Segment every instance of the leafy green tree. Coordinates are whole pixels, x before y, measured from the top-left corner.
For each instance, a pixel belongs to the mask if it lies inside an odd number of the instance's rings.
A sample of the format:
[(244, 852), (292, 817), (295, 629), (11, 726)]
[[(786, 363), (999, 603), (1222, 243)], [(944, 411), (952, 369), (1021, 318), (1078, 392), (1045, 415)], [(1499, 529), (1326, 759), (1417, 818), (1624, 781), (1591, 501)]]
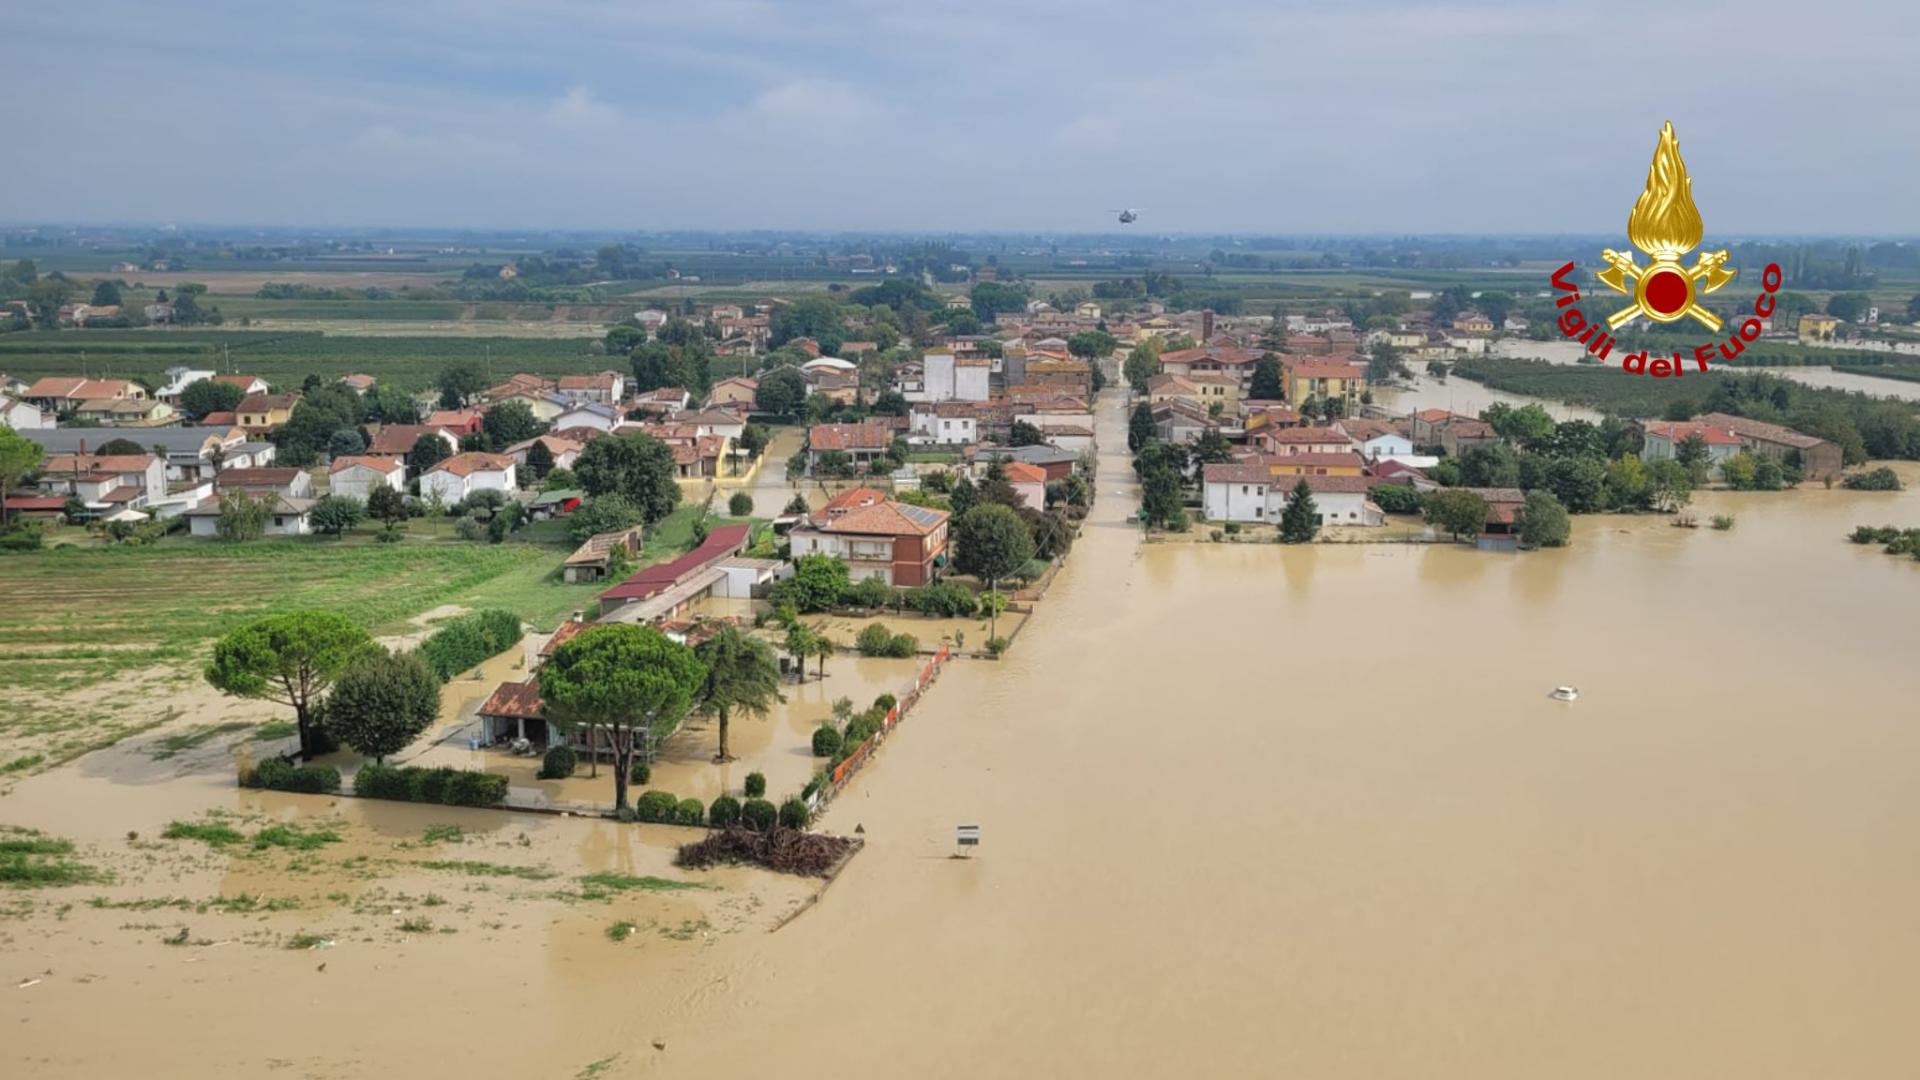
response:
[(1553, 493), (1542, 490), (1528, 492), (1519, 516), (1518, 535), (1520, 546), (1532, 548), (1565, 546), (1570, 541), (1571, 527), (1568, 509)]
[(1233, 459), (1232, 446), (1218, 428), (1210, 427), (1194, 442), (1191, 455), (1193, 462), (1197, 465), (1230, 463)]
[(1122, 365), (1122, 373), (1135, 392), (1143, 394), (1147, 392), (1149, 379), (1160, 373), (1160, 348), (1151, 338), (1135, 345)]
[(487, 388), (486, 376), (480, 366), (469, 361), (457, 361), (444, 367), (435, 381), (440, 393), (440, 404), (443, 409), (463, 409)]
[(759, 412), (780, 416), (794, 416), (800, 412), (807, 396), (808, 387), (803, 375), (796, 367), (780, 366), (764, 372), (759, 378), (755, 396), (755, 407)]
[(618, 492), (586, 499), (569, 518), (569, 533), (575, 543), (582, 543), (595, 534), (622, 530), (644, 523), (644, 515), (632, 502)]
[(326, 447), (329, 458), (339, 458), (363, 454), (366, 448), (365, 441), (356, 428), (344, 427), (333, 431), (327, 441)]
[(1750, 452), (1742, 451), (1722, 460), (1720, 468), (1723, 480), (1735, 490), (1751, 490), (1755, 487), (1756, 459)]
[(1068, 350), (1073, 355), (1089, 361), (1107, 357), (1115, 351), (1118, 343), (1112, 335), (1102, 330), (1088, 330), (1075, 333), (1068, 338)]
[(1041, 445), (1046, 443), (1045, 434), (1036, 426), (1025, 421), (1017, 420), (1011, 425), (1009, 437), (1009, 444), (1015, 447)]
[(1692, 483), (1696, 485), (1705, 482), (1710, 465), (1710, 452), (1704, 437), (1697, 431), (1689, 434), (1676, 445), (1674, 451), (1674, 459), (1685, 468)]
[(1030, 295), (1024, 287), (996, 282), (980, 282), (973, 286), (969, 294), (969, 299), (978, 318), (984, 321), (994, 321), (1000, 313), (1024, 311)]
[(1443, 489), (1426, 494), (1423, 503), (1423, 515), (1426, 522), (1446, 531), (1456, 540), (1464, 536), (1481, 532), (1487, 521), (1488, 505), (1485, 499), (1475, 492), (1457, 489)]
[(753, 498), (748, 492), (740, 491), (735, 493), (729, 498), (728, 509), (730, 517), (741, 518), (751, 517), (753, 510)]
[(1141, 517), (1145, 525), (1173, 529), (1183, 528), (1186, 513), (1182, 504), (1183, 486), (1179, 472), (1169, 464), (1157, 461), (1142, 473), (1142, 504)]
[(1650, 505), (1652, 494), (1651, 480), (1647, 466), (1635, 455), (1622, 455), (1607, 464), (1605, 480), (1607, 505), (1617, 509), (1630, 510), (1644, 510)]
[(666, 517), (680, 503), (681, 491), (675, 480), (675, 468), (671, 449), (658, 439), (642, 433), (597, 438), (588, 443), (576, 460), (573, 471), (587, 493), (597, 496), (618, 493), (639, 509), (645, 521), (650, 525)]
[(405, 522), (410, 516), (405, 497), (400, 491), (384, 484), (371, 487), (366, 504), (367, 515), (392, 527)]
[(795, 572), (791, 579), (791, 594), (797, 608), (802, 612), (816, 612), (825, 611), (838, 605), (850, 587), (850, 577), (846, 563), (830, 555), (822, 554), (801, 555), (794, 560)]
[(1317, 534), (1319, 526), (1319, 513), (1306, 478), (1302, 477), (1297, 480), (1282, 514), (1280, 526), (1280, 542), (1291, 544), (1311, 542)]
[(1873, 301), (1868, 294), (1858, 292), (1835, 293), (1827, 302), (1827, 313), (1846, 322), (1856, 322), (1863, 318)]
[(996, 504), (981, 504), (970, 510), (954, 524), (955, 568), (986, 581), (994, 598), (994, 613), (990, 627), (990, 635), (997, 638), (997, 583), (1015, 573), (1034, 557), (1034, 545), (1031, 533), (1019, 514), (1009, 507)]
[(963, 474), (952, 483), (948, 496), (953, 520), (958, 520), (980, 502), (978, 488), (967, 475)]
[(364, 518), (366, 511), (365, 505), (357, 498), (329, 493), (320, 497), (310, 509), (310, 520), (313, 527), (322, 533), (339, 536), (356, 525)]
[(771, 437), (768, 427), (758, 424), (746, 424), (737, 444), (749, 459), (759, 457), (769, 444)]
[(772, 317), (770, 329), (772, 345), (778, 347), (798, 337), (810, 337), (819, 342), (823, 354), (830, 355), (838, 350), (845, 338), (844, 316), (840, 305), (830, 297), (816, 295), (803, 297), (777, 308)]
[(814, 654), (816, 634), (812, 629), (795, 620), (788, 626), (783, 642), (784, 649), (794, 662), (798, 682), (805, 682), (805, 661)]
[(1285, 398), (1282, 366), (1277, 356), (1269, 352), (1263, 354), (1256, 361), (1253, 369), (1249, 393), (1253, 400), (1279, 401)]
[(216, 532), (219, 538), (228, 542), (241, 542), (255, 540), (263, 536), (269, 512), (266, 499), (255, 499), (242, 489), (232, 489), (219, 496)]
[(1150, 405), (1143, 401), (1136, 405), (1129, 416), (1128, 447), (1130, 452), (1138, 453), (1146, 444), (1157, 437), (1157, 429)]
[(688, 713), (705, 680), (706, 671), (691, 649), (670, 639), (654, 627), (629, 624), (605, 624), (589, 629), (563, 644), (539, 671), (540, 694), (549, 719), (566, 729), (586, 726), (590, 733), (603, 732), (614, 759), (615, 809), (629, 809), (627, 794), (633, 761), (644, 739), (657, 740), (672, 732)]
[(377, 648), (365, 631), (341, 615), (319, 611), (296, 611), (260, 618), (228, 633), (216, 643), (204, 677), (218, 690), (239, 697), (274, 701), (294, 708), (302, 756), (310, 758), (323, 751), (316, 716), (327, 691), (348, 668)]
[(189, 419), (198, 420), (213, 412), (230, 412), (236, 409), (244, 395), (240, 387), (206, 378), (188, 385), (180, 393), (180, 409)]
[(1498, 435), (1521, 446), (1531, 448), (1545, 444), (1554, 436), (1556, 423), (1541, 405), (1531, 404), (1516, 408), (1503, 403), (1497, 403), (1482, 412), (1481, 418), (1490, 424)]
[(819, 678), (824, 679), (825, 675), (825, 663), (836, 653), (836, 646), (823, 630), (816, 628), (813, 632), (810, 644), (811, 655), (818, 660), (817, 674)]
[(96, 283), (90, 303), (95, 306), (119, 306), (123, 303), (121, 290), (118, 282), (110, 279), (103, 279)]
[(444, 440), (438, 433), (428, 432), (420, 435), (408, 452), (406, 460), (407, 472), (416, 477), (423, 475), (435, 465), (452, 455)]
[(438, 719), (441, 702), (441, 682), (415, 654), (376, 649), (352, 663), (339, 675), (323, 708), (325, 731), (356, 752), (374, 757), (377, 763), (407, 747)]
[(700, 708), (716, 717), (718, 722), (718, 748), (714, 758), (715, 763), (731, 762), (728, 743), (729, 724), (733, 715), (764, 716), (773, 703), (785, 700), (778, 690), (779, 676), (774, 654), (766, 643), (728, 624), (694, 649), (707, 674), (699, 695)]
[(1694, 485), (1688, 468), (1675, 459), (1658, 459), (1647, 466), (1650, 500), (1653, 507), (1661, 512), (1672, 513), (1688, 505)]
[(488, 408), (483, 415), (482, 423), (489, 442), (496, 450), (545, 434), (550, 426), (535, 417), (530, 405), (524, 401), (514, 400), (499, 403)]
[[(0, 505), (4, 505), (5, 498), (10, 490), (23, 479), (39, 469), (44, 459), (44, 450), (39, 444), (21, 435), (10, 427), (0, 424)], [(5, 525), (4, 514), (0, 514), (0, 525)]]
[(1607, 465), (1596, 457), (1554, 458), (1549, 469), (1549, 484), (1563, 509), (1577, 513), (1589, 513), (1606, 509)]
[(537, 441), (528, 447), (526, 454), (526, 471), (533, 480), (538, 481), (548, 476), (553, 470), (555, 462), (554, 456), (545, 441)]

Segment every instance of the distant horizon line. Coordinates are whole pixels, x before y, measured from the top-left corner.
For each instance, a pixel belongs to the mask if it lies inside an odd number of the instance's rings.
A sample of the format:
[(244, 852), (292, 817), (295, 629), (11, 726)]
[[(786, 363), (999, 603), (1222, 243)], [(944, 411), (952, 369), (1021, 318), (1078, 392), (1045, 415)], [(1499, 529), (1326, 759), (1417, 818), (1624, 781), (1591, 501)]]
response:
[[(1149, 240), (1216, 239), (1417, 240), (1497, 240), (1588, 239), (1618, 237), (1624, 233), (1593, 231), (1284, 231), (1195, 230), (958, 229), (756, 227), (621, 228), (582, 228), (514, 226), (440, 226), (388, 224), (314, 225), (233, 223), (21, 221), (0, 223), (0, 232), (15, 231), (112, 229), (153, 231), (262, 232), (329, 234), (421, 234), (431, 236), (485, 235), (496, 236), (613, 238), (644, 235), (857, 237), (1096, 238), (1120, 238), (1132, 235)], [(1920, 233), (1798, 232), (1742, 232), (1732, 230), (1716, 232), (1713, 243), (1766, 241), (1869, 240), (1920, 244)]]

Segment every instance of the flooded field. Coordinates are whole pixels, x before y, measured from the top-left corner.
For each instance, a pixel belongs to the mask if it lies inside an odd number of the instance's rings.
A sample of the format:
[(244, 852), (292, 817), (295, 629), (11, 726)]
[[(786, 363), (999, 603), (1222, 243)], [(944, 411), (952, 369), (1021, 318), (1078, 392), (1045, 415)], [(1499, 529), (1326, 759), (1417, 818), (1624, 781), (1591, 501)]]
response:
[[(698, 876), (712, 888), (581, 899), (596, 871), (685, 879), (665, 862), (676, 829), (235, 792), (228, 773), (137, 756), (138, 740), (20, 783), (0, 804), (0, 820), (74, 838), (115, 884), (0, 894), (31, 906), (0, 921), (0, 1069), (38, 1077), (421, 1074), (489, 1076), (1242, 1076), (1520, 1078), (1907, 1076), (1920, 1072), (1920, 871), (1909, 837), (1920, 812), (1920, 676), (1911, 660), (1920, 563), (1844, 542), (1859, 522), (1920, 525), (1920, 492), (1709, 493), (1693, 509), (1736, 516), (1732, 532), (1671, 529), (1662, 518), (1582, 517), (1570, 549), (1509, 556), (1448, 545), (1139, 545), (1125, 458), (1109, 449), (1090, 525), (1007, 660), (958, 662), (824, 817), (826, 830), (864, 833), (868, 846), (809, 910), (810, 885), (748, 873)], [(211, 807), (341, 829), (342, 841), (290, 875), (285, 852), (223, 854), (152, 836)], [(87, 900), (295, 892), (298, 909), (240, 914), (136, 913)], [(539, 868), (552, 879), (476, 878), (417, 865), (453, 859)], [(421, 855), (430, 827), (463, 828), (456, 855)], [(1124, 418), (1113, 393), (1102, 404), (1103, 445), (1123, 447)], [(984, 830), (976, 858), (950, 859), (958, 823)], [(301, 931), (333, 934), (330, 950), (284, 948)], [(845, 658), (830, 662), (825, 694), (859, 671)], [(1580, 688), (1572, 704), (1546, 697), (1559, 683)], [(614, 942), (614, 919), (647, 928)]]

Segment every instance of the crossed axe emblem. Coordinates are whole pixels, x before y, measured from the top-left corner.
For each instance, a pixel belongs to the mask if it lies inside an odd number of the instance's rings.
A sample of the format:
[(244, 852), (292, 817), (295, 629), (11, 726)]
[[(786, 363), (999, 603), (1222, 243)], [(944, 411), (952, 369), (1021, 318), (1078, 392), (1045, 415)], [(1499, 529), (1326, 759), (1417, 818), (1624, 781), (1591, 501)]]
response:
[(1602, 256), (1610, 266), (1595, 276), (1616, 292), (1632, 296), (1635, 302), (1607, 318), (1611, 331), (1640, 316), (1665, 324), (1689, 315), (1715, 333), (1722, 328), (1722, 319), (1698, 303), (1697, 295), (1714, 292), (1736, 277), (1737, 271), (1725, 269), (1729, 251), (1701, 252), (1691, 268), (1683, 266), (1673, 253), (1661, 252), (1644, 268), (1636, 263), (1631, 253), (1605, 249)]

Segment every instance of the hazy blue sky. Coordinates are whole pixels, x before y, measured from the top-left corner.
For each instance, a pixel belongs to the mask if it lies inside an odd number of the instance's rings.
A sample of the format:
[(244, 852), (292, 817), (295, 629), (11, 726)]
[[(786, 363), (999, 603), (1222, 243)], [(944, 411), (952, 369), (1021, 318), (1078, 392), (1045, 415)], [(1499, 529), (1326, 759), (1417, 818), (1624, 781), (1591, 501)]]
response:
[(1151, 230), (1618, 232), (1640, 187), (1661, 121), (1674, 120), (1709, 233), (1920, 232), (1920, 5), (1908, 0), (1611, 3), (1216, 0), (684, 0), (677, 2), (454, 0), (180, 0), (162, 4), (93, 0), (85, 5), (13, 4), (1, 26), (0, 221), (141, 221), (647, 228), (688, 227), (1103, 230), (1109, 207), (1141, 206)]

